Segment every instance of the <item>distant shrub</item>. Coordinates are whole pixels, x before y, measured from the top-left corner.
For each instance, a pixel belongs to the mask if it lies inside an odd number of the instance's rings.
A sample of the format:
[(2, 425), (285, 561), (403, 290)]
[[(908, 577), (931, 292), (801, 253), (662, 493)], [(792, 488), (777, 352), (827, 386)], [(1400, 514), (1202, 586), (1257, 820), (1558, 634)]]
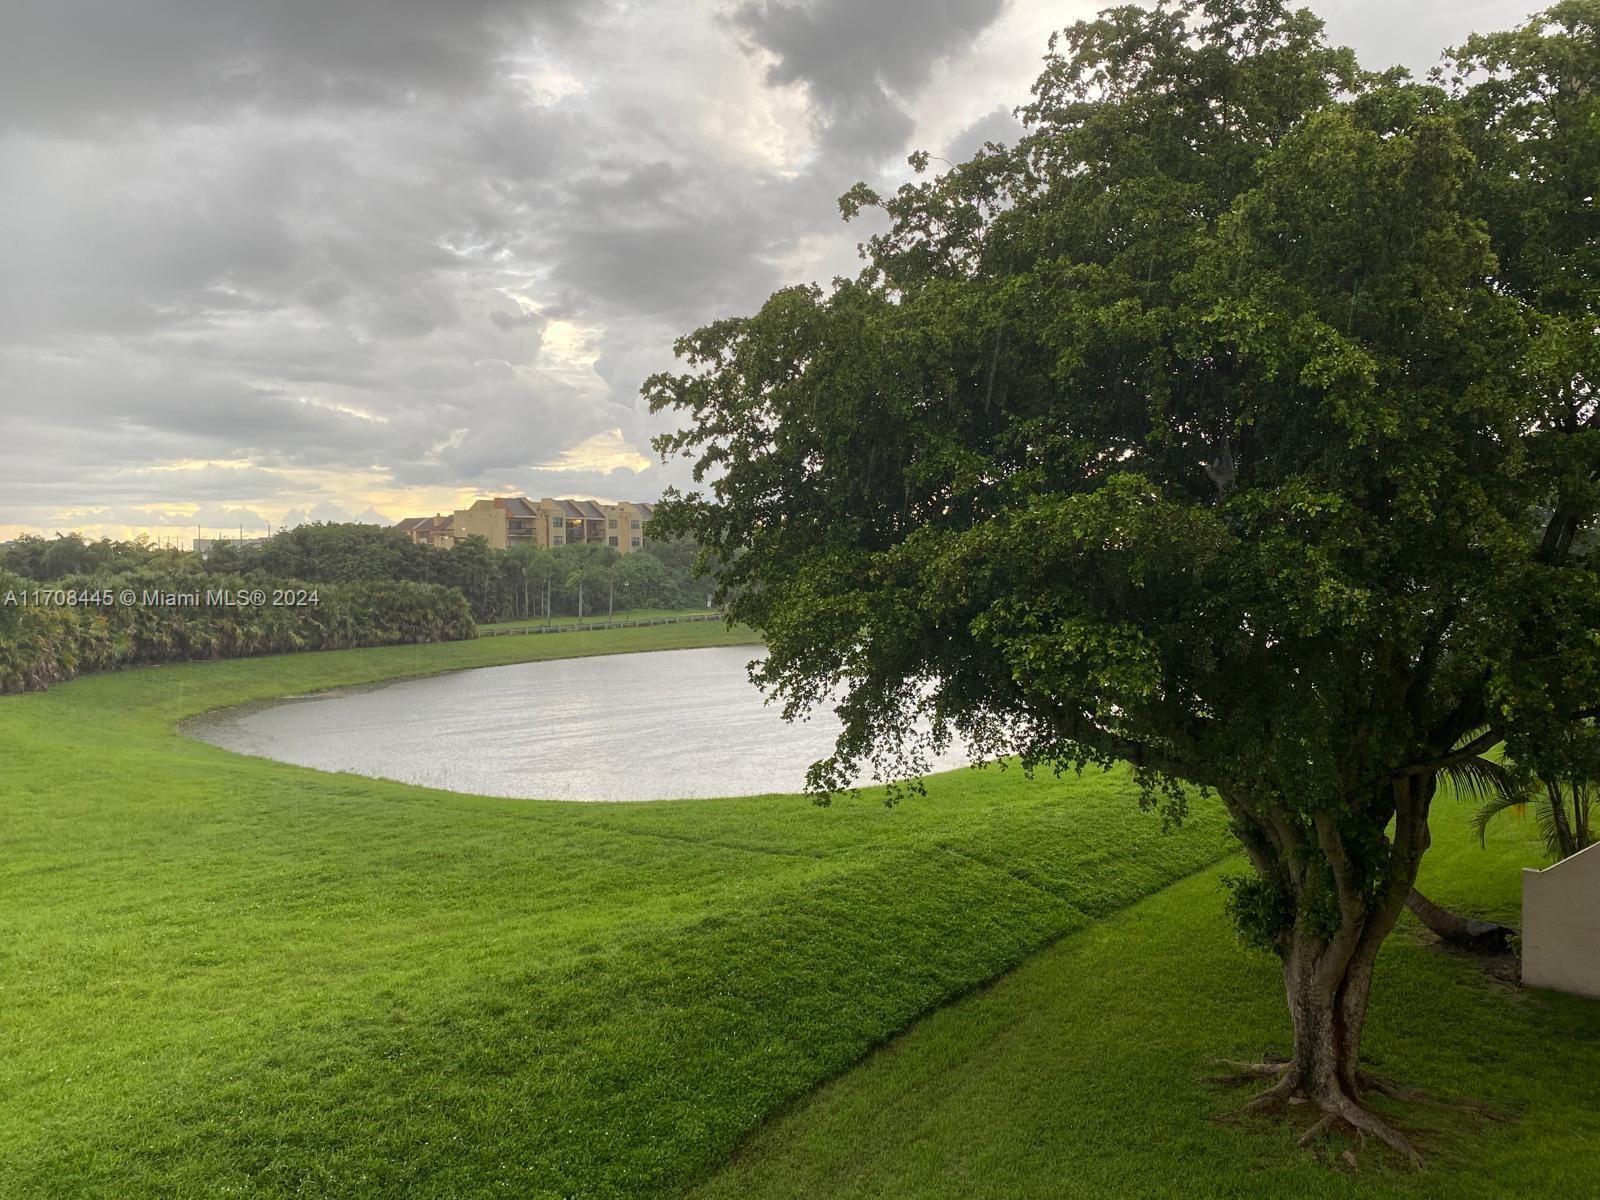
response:
[[(40, 689), (85, 672), (113, 670), (129, 665), (472, 638), (477, 633), (467, 602), (459, 590), (433, 584), (387, 581), (308, 585), (260, 578), (146, 569), (131, 572), (69, 577), (43, 584), (0, 570), (0, 694)], [(225, 593), (235, 597), (264, 594), (268, 603), (227, 603), (219, 598)], [(283, 593), (311, 593), (300, 603), (273, 603)], [(195, 597), (195, 603), (163, 604), (156, 597)], [(39, 591), (50, 591), (57, 601), (39, 603)], [(67, 593), (75, 594), (80, 603), (64, 603)]]

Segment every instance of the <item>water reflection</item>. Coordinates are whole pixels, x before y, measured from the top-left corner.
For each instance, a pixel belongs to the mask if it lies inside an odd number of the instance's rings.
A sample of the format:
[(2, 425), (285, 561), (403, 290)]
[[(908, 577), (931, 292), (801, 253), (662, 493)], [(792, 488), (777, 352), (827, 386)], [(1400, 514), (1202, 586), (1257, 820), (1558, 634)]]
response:
[[(188, 724), (186, 732), (229, 749), (329, 771), (345, 771), (464, 792), (511, 797), (580, 800), (647, 800), (799, 791), (809, 763), (830, 753), (839, 725), (831, 713), (820, 713), (807, 723), (788, 724), (748, 681), (745, 666), (760, 649), (738, 646), (603, 656), (486, 668), (216, 715)], [(933, 765), (941, 770), (963, 764), (967, 757), (953, 750)]]

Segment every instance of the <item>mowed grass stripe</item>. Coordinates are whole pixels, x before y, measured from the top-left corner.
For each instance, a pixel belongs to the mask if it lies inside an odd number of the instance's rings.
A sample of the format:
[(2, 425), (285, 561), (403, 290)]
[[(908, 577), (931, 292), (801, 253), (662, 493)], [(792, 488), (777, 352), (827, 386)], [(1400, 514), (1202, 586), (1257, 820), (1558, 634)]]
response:
[[(1408, 915), (1380, 957), (1368, 1032), (1367, 1058), (1384, 1076), (1447, 1100), (1483, 1101), (1511, 1124), (1444, 1107), (1374, 1101), (1406, 1129), (1429, 1157), (1428, 1170), (1416, 1174), (1372, 1148), (1354, 1171), (1336, 1157), (1349, 1143), (1332, 1140), (1316, 1155), (1297, 1149), (1292, 1131), (1263, 1121), (1219, 1122), (1212, 1119), (1251, 1094), (1210, 1084), (1216, 1056), (1248, 1060), (1289, 1051), (1289, 1029), (1276, 962), (1228, 935), (1219, 875), (1246, 869), (1242, 859), (1192, 876), (1066, 937), (991, 987), (933, 1014), (771, 1123), (692, 1196), (696, 1200), (1164, 1200), (1175, 1195), (1203, 1200), (1492, 1200), (1600, 1195), (1594, 1171), (1600, 1139), (1600, 1002), (1519, 989), (1487, 973), (1476, 959), (1443, 951)], [(1515, 921), (1521, 865), (1542, 861), (1532, 823), (1504, 820), (1481, 848), (1467, 826), (1472, 806), (1441, 797), (1422, 885), (1440, 900)]]
[(740, 637), (715, 625), (686, 625), (166, 667), (79, 680), (46, 694), (0, 700), (5, 793), (0, 838), (0, 1195), (667, 1196), (710, 1171), (764, 1119), (937, 1005), (984, 983), (1056, 937), (1218, 857), (1228, 845), (1219, 812), (1204, 806), (1174, 835), (1138, 811), (1125, 776), (1027, 782), (1017, 770), (952, 773), (892, 811), (871, 794), (821, 810), (799, 795), (635, 805), (583, 805), (470, 797), (244, 758), (172, 734), (174, 721), (221, 705), (490, 663), (724, 642)]

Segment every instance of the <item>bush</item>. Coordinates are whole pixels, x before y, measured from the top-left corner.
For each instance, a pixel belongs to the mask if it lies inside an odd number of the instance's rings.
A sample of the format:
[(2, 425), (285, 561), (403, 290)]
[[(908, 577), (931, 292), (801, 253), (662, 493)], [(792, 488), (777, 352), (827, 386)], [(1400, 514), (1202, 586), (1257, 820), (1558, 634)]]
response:
[[(425, 583), (383, 581), (306, 585), (262, 578), (147, 569), (130, 572), (64, 578), (43, 586), (0, 569), (0, 694), (40, 689), (85, 672), (111, 670), (130, 665), (328, 649), (468, 639), (477, 634), (466, 600), (458, 590)], [(90, 603), (35, 603), (39, 589), (90, 596)], [(222, 592), (236, 597), (253, 592), (265, 593), (267, 604), (231, 604), (217, 599)], [(312, 592), (315, 603), (271, 603), (275, 592)], [(163, 604), (157, 596), (195, 597), (194, 603)], [(130, 591), (136, 603), (125, 602)]]

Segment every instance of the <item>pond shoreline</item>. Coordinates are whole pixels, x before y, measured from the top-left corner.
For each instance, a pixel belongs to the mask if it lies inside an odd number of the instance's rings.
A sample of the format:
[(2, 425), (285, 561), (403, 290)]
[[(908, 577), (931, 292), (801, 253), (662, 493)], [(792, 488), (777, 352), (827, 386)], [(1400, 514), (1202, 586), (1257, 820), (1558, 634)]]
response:
[[(818, 712), (808, 722), (785, 722), (748, 679), (746, 666), (765, 649), (749, 644), (495, 665), (252, 702), (186, 719), (178, 725), (182, 734), (234, 752), (320, 770), (344, 772), (460, 793), (515, 799), (578, 802), (645, 802), (793, 792), (803, 789), (807, 767), (831, 753), (839, 722), (829, 711)], [(936, 757), (930, 769), (943, 771), (971, 761), (960, 751)]]

